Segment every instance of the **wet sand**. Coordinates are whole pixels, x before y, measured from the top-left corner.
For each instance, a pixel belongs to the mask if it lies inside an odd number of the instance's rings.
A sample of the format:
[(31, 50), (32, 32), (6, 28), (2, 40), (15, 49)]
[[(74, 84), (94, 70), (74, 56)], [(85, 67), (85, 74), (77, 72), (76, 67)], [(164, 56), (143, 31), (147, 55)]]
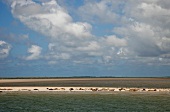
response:
[(0, 79), (0, 87), (22, 87), (20, 86), (27, 87), (31, 87), (35, 86), (42, 87), (50, 86), (55, 87), (126, 87), (131, 88), (135, 87), (140, 88), (170, 88), (170, 78), (55, 78), (53, 79)]

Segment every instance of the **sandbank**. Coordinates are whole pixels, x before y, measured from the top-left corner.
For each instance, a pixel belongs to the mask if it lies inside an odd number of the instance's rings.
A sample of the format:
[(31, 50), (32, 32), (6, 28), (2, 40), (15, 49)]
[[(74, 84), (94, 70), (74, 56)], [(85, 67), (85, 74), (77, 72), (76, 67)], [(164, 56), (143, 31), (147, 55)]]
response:
[(163, 89), (158, 88), (160, 89), (154, 88), (123, 88), (107, 87), (0, 87), (0, 91), (1, 93), (8, 92), (27, 92), (31, 93), (44, 92), (66, 93), (70, 92), (77, 93), (109, 93), (122, 92), (126, 93), (124, 92), (130, 92), (151, 93), (161, 93), (163, 92), (170, 93), (170, 87), (168, 90), (167, 88), (165, 89), (161, 88)]

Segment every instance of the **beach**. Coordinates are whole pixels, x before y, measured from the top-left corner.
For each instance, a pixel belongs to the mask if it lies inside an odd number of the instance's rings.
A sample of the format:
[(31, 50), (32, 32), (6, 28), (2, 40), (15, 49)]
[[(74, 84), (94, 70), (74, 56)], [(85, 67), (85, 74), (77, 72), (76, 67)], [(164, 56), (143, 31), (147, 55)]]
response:
[(170, 88), (170, 78), (54, 78), (38, 79), (32, 78), (34, 79), (0, 79), (0, 87), (32, 87), (36, 86), (41, 87), (48, 87), (46, 86), (53, 87), (114, 87), (118, 88), (122, 87), (129, 88), (166, 88)]
[(106, 91), (106, 93), (123, 92), (140, 92), (144, 93), (153, 92), (165, 92), (169, 93), (170, 91), (170, 89), (164, 89), (148, 88), (118, 88), (102, 87), (0, 87), (0, 92), (77, 92), (81, 93), (82, 91), (82, 93), (87, 92), (99, 93), (100, 92), (105, 93)]
[(102, 92), (110, 93), (117, 92), (164, 92), (170, 92), (170, 79), (168, 78), (58, 78), (56, 79), (0, 79), (0, 92), (78, 92), (82, 93), (89, 92), (93, 92), (97, 93)]

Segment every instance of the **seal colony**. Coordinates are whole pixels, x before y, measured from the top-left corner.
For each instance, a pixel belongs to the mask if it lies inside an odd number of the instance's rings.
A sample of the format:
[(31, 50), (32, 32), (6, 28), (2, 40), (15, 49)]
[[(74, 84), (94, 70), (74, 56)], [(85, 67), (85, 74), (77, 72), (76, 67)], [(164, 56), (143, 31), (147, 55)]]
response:
[(84, 93), (88, 92), (93, 93), (98, 93), (102, 92), (102, 93), (127, 92), (138, 92), (145, 93), (152, 92), (157, 93), (162, 92), (166, 92), (170, 93), (170, 78), (65, 78), (39, 79), (34, 78), (32, 79), (1, 79), (0, 82), (0, 92), (35, 92), (44, 92), (65, 93), (69, 92), (76, 93)]
[(119, 92), (117, 91), (124, 92), (170, 92), (170, 89), (165, 88), (167, 89), (165, 89), (161, 88), (163, 89), (159, 88), (160, 89), (152, 88), (120, 88), (104, 87), (0, 87), (0, 92), (18, 92), (16, 91), (21, 92), (19, 91), (24, 92), (24, 91), (27, 92), (25, 91), (41, 92), (48, 92), (52, 91), (59, 92), (65, 92), (63, 91), (68, 92), (68, 91), (79, 92), (101, 92), (99, 91), (104, 92), (112, 92), (116, 91)]

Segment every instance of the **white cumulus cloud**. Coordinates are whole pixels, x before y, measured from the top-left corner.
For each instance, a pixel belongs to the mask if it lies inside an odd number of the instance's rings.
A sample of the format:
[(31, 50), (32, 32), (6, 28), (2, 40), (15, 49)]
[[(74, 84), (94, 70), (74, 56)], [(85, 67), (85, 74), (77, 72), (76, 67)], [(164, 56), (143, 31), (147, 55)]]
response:
[(109, 45), (119, 47), (123, 46), (121, 47), (126, 46), (127, 46), (127, 42), (126, 39), (122, 38), (124, 39), (121, 39), (117, 37), (114, 35), (109, 35), (111, 36), (107, 36), (105, 39), (105, 42)]
[(66, 10), (65, 10), (61, 7), (58, 4), (55, 0), (51, 0), (50, 2), (43, 2), (42, 4), (38, 4), (35, 2), (31, 0), (13, 0), (11, 7), (12, 9), (12, 14), (22, 22), (32, 29), (50, 37), (54, 39), (57, 38), (63, 38), (66, 36), (70, 38), (83, 38), (90, 37), (91, 35), (90, 31), (91, 27), (91, 25), (87, 23), (83, 22), (73, 22), (72, 17), (68, 14)]
[(24, 58), (27, 60), (35, 60), (40, 58), (40, 53), (41, 55), (42, 48), (36, 45), (32, 45), (28, 50), (27, 52), (31, 54), (30, 55)]
[[(169, 7), (170, 1), (166, 0), (105, 0), (85, 1), (83, 5), (78, 8), (78, 16), (83, 19), (75, 21), (69, 12), (69, 11), (60, 6), (56, 0), (47, 1), (43, 0), (43, 2), (35, 2), (32, 0), (12, 0), (11, 5), (11, 11), (14, 17), (18, 19), (27, 26), (31, 29), (40, 33), (50, 38), (49, 41), (49, 50), (45, 57), (50, 62), (61, 60), (67, 60), (71, 59), (75, 62), (84, 62), (84, 60), (91, 62), (101, 62), (102, 58), (106, 62), (115, 62), (112, 60), (118, 60), (119, 58), (126, 57), (123, 59), (132, 59), (136, 61), (146, 59), (153, 59), (148, 57), (154, 57), (153, 61), (160, 58), (163, 60), (170, 57), (170, 9)], [(93, 26), (97, 25), (99, 24), (113, 26), (110, 33), (102, 36), (101, 37), (95, 36)], [(27, 60), (36, 59), (40, 58), (41, 48), (33, 45), (28, 51), (31, 55), (26, 58)]]
[(0, 59), (6, 58), (8, 56), (11, 49), (11, 45), (7, 43), (4, 41), (0, 40)]

